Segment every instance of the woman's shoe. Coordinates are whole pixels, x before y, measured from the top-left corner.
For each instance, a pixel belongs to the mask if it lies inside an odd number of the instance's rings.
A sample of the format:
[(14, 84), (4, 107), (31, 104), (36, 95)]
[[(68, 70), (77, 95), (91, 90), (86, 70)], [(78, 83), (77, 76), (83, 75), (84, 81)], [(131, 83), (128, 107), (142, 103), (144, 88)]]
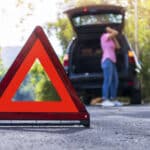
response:
[(108, 100), (104, 100), (101, 104), (101, 106), (106, 107), (112, 107), (116, 105), (112, 102), (113, 101)]
[(118, 107), (119, 106), (123, 106), (123, 103), (117, 100), (115, 100), (114, 102), (113, 100), (114, 106)]

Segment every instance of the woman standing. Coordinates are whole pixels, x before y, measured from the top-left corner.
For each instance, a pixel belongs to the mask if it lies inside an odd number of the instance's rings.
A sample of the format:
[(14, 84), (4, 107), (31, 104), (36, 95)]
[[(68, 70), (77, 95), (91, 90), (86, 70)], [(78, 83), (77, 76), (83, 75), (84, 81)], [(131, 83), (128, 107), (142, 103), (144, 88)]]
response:
[(103, 53), (102, 52), (102, 57), (101, 64), (103, 71), (103, 75), (104, 79), (102, 89), (102, 100), (103, 100), (101, 105), (104, 106), (120, 106), (123, 104), (116, 99), (117, 98), (118, 82), (118, 75), (116, 65), (117, 60), (116, 59), (116, 54), (115, 50), (120, 48), (120, 46), (116, 38), (117, 34), (118, 36), (118, 31), (110, 27), (106, 27), (106, 33), (103, 33), (100, 39), (100, 41)]

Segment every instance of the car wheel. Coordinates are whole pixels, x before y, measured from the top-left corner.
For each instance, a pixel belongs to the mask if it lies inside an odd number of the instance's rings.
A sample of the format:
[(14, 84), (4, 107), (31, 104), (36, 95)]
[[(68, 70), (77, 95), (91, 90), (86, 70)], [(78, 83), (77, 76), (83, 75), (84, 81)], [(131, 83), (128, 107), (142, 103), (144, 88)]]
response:
[(130, 104), (141, 104), (141, 90), (136, 90), (134, 89), (131, 94)]
[(91, 97), (89, 96), (83, 95), (85, 96), (81, 96), (81, 100), (85, 105), (89, 105), (91, 101)]

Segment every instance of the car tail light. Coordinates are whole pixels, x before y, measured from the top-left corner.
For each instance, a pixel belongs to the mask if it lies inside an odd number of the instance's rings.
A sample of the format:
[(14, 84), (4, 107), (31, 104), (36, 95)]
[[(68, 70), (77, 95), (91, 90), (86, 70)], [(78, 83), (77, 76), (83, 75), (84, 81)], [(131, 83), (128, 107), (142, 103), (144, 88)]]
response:
[(129, 64), (130, 63), (135, 63), (134, 53), (132, 51), (128, 51)]
[(88, 11), (87, 7), (84, 7), (83, 10), (84, 13), (88, 12)]
[(63, 65), (64, 67), (68, 67), (69, 63), (69, 55), (67, 54), (65, 54), (63, 60)]
[(134, 84), (134, 82), (130, 81), (128, 81), (128, 86), (133, 86)]

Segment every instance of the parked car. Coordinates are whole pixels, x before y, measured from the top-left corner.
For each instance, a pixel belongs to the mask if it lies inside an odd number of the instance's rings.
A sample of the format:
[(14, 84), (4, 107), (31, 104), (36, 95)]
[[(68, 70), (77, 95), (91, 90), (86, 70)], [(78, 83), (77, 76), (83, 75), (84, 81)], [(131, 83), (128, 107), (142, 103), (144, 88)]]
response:
[(119, 77), (119, 87), (118, 92), (119, 96), (126, 96), (130, 97), (130, 104), (141, 104), (141, 88), (137, 70), (140, 71), (140, 65), (134, 51), (131, 46), (127, 38), (123, 32), (125, 16), (125, 10), (123, 7), (111, 5), (97, 5), (95, 6), (89, 6), (70, 9), (65, 11), (69, 18), (74, 30), (76, 35), (69, 44), (64, 56), (64, 60), (63, 64), (68, 76), (72, 83), (78, 94), (86, 105), (90, 103), (90, 99), (101, 95), (101, 91), (103, 79), (102, 69), (100, 63), (102, 54), (102, 50), (100, 44), (100, 37), (105, 30), (105, 26), (109, 26), (119, 31), (117, 38), (121, 46), (120, 50), (118, 50), (116, 54), (117, 58), (117, 66)]

